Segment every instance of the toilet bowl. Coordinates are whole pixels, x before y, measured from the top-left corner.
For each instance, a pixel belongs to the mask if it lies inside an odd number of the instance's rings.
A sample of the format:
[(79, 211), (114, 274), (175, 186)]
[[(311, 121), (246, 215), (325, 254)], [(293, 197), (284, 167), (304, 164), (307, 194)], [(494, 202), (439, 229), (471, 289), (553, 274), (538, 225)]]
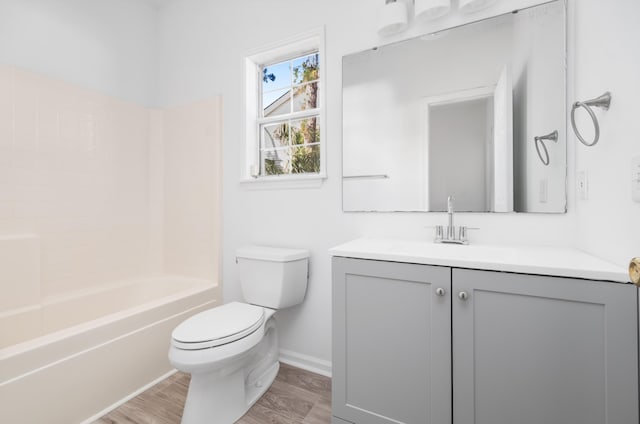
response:
[(174, 330), (169, 355), (170, 362), (177, 369), (191, 374), (191, 381), (182, 419), (182, 423), (232, 423), (241, 417), (257, 400), (271, 384), (279, 369), (277, 331), (273, 318), (274, 310), (248, 304), (233, 302), (201, 313), (184, 322)]
[(172, 333), (169, 360), (176, 369), (192, 374), (182, 419), (182, 424), (231, 424), (240, 418), (264, 393), (272, 383), (279, 370), (279, 355), (277, 331), (274, 315), (277, 309), (291, 306), (302, 302), (306, 291), (308, 250), (252, 246), (237, 250), (237, 261), (240, 268), (240, 279), (245, 300), (251, 303), (233, 302), (197, 314), (177, 326)]

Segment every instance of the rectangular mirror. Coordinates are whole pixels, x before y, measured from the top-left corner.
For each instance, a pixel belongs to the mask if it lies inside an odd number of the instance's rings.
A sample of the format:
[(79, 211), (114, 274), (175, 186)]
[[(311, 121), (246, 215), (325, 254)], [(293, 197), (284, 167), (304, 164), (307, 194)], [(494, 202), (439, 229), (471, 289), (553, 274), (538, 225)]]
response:
[(446, 211), (447, 197), (454, 196), (456, 210), (472, 212), (566, 212), (566, 84), (565, 1), (559, 0), (504, 15), (343, 57), (343, 211)]

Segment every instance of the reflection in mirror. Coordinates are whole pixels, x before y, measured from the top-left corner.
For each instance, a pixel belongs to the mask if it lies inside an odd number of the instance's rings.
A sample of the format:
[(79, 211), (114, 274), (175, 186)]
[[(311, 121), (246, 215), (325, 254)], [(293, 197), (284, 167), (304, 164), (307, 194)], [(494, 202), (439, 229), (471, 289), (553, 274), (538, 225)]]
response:
[[(565, 3), (556, 1), (509, 14), (343, 57), (343, 210), (348, 211), (446, 211), (446, 198), (452, 195), (456, 200), (456, 210), (479, 212), (566, 212), (565, 45)], [(535, 138), (558, 130), (558, 142), (547, 144), (550, 164), (544, 165), (536, 151)]]

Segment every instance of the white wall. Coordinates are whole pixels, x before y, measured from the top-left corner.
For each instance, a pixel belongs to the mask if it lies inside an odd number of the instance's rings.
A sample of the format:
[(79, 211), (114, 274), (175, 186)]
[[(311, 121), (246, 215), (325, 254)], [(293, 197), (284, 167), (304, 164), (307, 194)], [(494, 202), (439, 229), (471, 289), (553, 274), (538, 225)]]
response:
[(122, 0), (0, 0), (0, 64), (13, 65), (106, 94), (147, 106), (152, 105), (155, 101), (157, 42), (156, 30), (157, 12), (151, 3), (142, 1)]
[[(375, 29), (377, 3), (366, 0), (339, 1), (303, 2), (292, 0), (216, 2), (208, 0), (184, 0), (167, 4), (159, 13), (161, 104), (171, 104), (219, 94), (225, 99), (223, 139), (224, 170), (223, 181), (223, 275), (225, 301), (241, 298), (234, 250), (245, 243), (261, 243), (308, 247), (311, 251), (309, 292), (303, 305), (278, 312), (282, 348), (325, 360), (331, 358), (331, 284), (329, 247), (363, 235), (391, 235), (432, 240), (433, 230), (424, 227), (446, 222), (443, 213), (342, 213), (341, 208), (341, 60), (342, 56), (390, 41), (378, 39)], [(327, 79), (327, 150), (328, 178), (319, 189), (253, 190), (239, 184), (242, 146), (242, 58), (262, 45), (284, 39), (319, 25), (326, 25)], [(457, 221), (481, 229), (471, 235), (473, 242), (510, 242), (562, 246), (575, 244), (576, 211), (573, 202), (573, 190), (569, 192), (569, 213), (562, 215), (508, 214), (461, 214)], [(483, 16), (516, 7), (540, 3), (533, 0), (499, 2), (493, 9), (474, 16)], [(461, 23), (464, 19), (455, 13), (428, 28), (434, 30)], [(426, 31), (427, 27), (416, 26), (396, 38), (405, 38)], [(579, 4), (588, 3), (590, 9), (603, 4), (595, 0), (580, 0)], [(599, 57), (600, 53), (583, 48), (583, 54)], [(595, 20), (599, 13), (591, 11), (589, 17)], [(574, 155), (574, 146), (570, 143), (569, 156)], [(589, 28), (578, 28), (582, 32), (588, 32)], [(575, 165), (570, 158), (571, 173)], [(570, 176), (570, 188), (574, 179)]]
[[(640, 125), (638, 101), (640, 97), (640, 57), (637, 50), (640, 45), (640, 27), (636, 19), (640, 14), (640, 3), (636, 0), (616, 0), (605, 5), (601, 2), (580, 0), (577, 5), (575, 26), (578, 35), (575, 40), (575, 98), (581, 100), (593, 98), (608, 90), (612, 92), (612, 102), (610, 110), (606, 112), (597, 111), (601, 125), (601, 138), (596, 146), (589, 148), (580, 144), (577, 140), (576, 171), (587, 171), (589, 179), (589, 200), (577, 200), (578, 244), (586, 250), (625, 267), (632, 256), (640, 256), (640, 204), (631, 201), (631, 158), (640, 155)], [(581, 127), (586, 134), (589, 127)]]

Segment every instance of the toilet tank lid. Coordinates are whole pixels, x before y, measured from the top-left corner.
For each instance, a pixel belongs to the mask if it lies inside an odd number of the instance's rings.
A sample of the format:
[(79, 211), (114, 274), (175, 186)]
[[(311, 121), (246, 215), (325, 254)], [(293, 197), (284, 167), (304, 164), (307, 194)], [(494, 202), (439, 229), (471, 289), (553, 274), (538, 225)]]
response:
[(288, 262), (308, 258), (309, 256), (309, 251), (305, 249), (282, 248), (276, 247), (264, 246), (250, 245), (241, 247), (236, 250), (236, 257), (240, 258), (260, 260), (279, 262)]

